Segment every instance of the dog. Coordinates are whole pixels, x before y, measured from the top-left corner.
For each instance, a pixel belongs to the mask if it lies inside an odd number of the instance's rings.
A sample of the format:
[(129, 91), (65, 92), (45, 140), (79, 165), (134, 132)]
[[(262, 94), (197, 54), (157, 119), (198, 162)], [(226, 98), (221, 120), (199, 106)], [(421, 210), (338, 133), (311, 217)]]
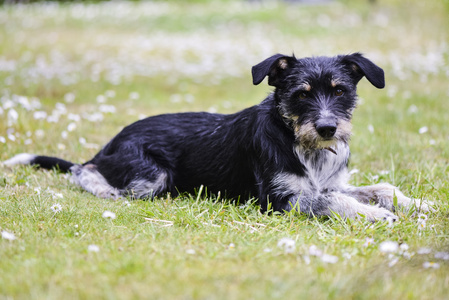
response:
[(348, 184), (348, 161), (350, 156), (351, 118), (357, 103), (357, 84), (364, 77), (375, 87), (380, 89), (385, 86), (384, 71), (360, 53), (330, 57), (311, 57), (298, 59), (294, 56), (276, 54), (252, 67), (253, 84), (258, 86), (267, 76), (269, 85), (274, 86), (274, 91), (259, 104), (233, 114), (191, 113), (164, 114), (143, 119), (126, 127), (89, 161), (83, 164), (77, 164), (53, 157), (28, 154), (20, 154), (4, 162), (5, 165), (30, 164), (46, 169), (56, 168), (63, 172), (71, 172), (71, 181), (100, 198), (152, 198), (165, 193), (193, 192), (203, 184), (211, 193), (224, 193), (230, 199), (248, 199), (256, 196), (262, 212), (271, 211), (287, 212), (295, 209), (312, 216), (330, 216), (335, 213), (345, 218), (357, 218), (364, 215), (370, 221), (390, 219), (396, 220), (394, 202), (396, 197), (398, 206), (409, 207), (418, 202), (407, 197), (394, 186), (384, 183), (368, 186), (356, 187)]

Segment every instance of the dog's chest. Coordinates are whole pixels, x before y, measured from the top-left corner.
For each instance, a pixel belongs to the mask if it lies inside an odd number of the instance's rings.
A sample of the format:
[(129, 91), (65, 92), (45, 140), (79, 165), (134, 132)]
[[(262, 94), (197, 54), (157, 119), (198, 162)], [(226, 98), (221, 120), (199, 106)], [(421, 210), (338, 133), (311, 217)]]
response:
[(349, 157), (349, 148), (347, 144), (339, 143), (335, 149), (335, 153), (326, 149), (310, 153), (306, 153), (299, 149), (296, 150), (298, 158), (304, 168), (306, 180), (301, 180), (302, 190), (309, 190), (313, 193), (338, 189), (347, 182), (347, 168), (346, 168)]

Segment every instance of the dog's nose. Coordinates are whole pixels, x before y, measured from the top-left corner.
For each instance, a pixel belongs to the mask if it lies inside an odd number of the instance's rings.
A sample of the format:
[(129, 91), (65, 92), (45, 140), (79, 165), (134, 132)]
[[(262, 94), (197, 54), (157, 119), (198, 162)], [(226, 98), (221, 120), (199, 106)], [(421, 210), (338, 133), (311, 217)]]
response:
[(332, 138), (335, 134), (337, 129), (337, 125), (336, 122), (328, 120), (324, 122), (317, 122), (316, 127), (315, 125), (316, 130), (320, 136), (327, 139)]

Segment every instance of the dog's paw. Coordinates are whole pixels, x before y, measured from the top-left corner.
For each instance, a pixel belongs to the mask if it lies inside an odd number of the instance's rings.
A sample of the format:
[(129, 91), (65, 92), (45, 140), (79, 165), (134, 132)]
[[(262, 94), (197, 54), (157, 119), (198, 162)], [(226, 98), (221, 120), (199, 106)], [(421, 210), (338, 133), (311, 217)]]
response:
[(107, 199), (118, 200), (121, 198), (122, 198), (120, 191), (118, 189), (111, 187), (106, 187), (106, 188), (95, 190), (96, 194), (95, 195), (101, 198)]
[(384, 221), (389, 220), (393, 221), (393, 222), (398, 220), (398, 217), (393, 213), (387, 209), (380, 207), (376, 206), (372, 206), (365, 210), (366, 211), (359, 212), (359, 215), (365, 216), (367, 220), (372, 221), (370, 222), (380, 221)]

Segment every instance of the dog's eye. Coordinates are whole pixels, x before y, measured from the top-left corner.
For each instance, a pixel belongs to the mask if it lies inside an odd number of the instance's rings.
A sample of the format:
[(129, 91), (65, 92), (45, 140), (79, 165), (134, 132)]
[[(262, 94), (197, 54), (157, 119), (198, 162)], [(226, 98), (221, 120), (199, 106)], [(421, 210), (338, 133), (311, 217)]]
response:
[(342, 96), (344, 93), (345, 92), (341, 89), (336, 89), (334, 93), (336, 97), (337, 96)]
[(302, 100), (303, 99), (307, 98), (307, 93), (305, 92), (301, 92), (298, 94), (298, 98)]

